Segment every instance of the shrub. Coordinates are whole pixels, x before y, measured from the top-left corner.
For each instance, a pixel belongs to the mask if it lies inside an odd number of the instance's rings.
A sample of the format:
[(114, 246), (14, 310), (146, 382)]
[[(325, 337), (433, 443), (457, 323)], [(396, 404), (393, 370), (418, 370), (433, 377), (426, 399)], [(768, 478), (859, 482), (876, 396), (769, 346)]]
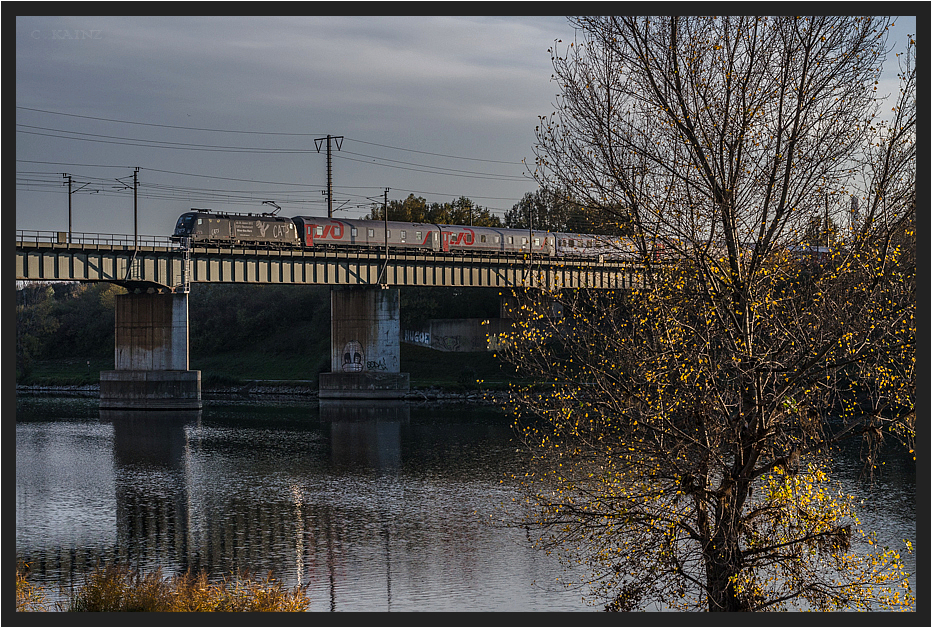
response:
[(298, 586), (289, 590), (269, 575), (262, 579), (256, 579), (247, 574), (242, 574), (216, 582), (209, 582), (206, 572), (194, 575), (190, 572), (167, 579), (162, 578), (161, 571), (145, 574), (124, 565), (112, 564), (98, 568), (86, 578), (83, 587), (72, 595), (67, 610), (75, 612), (299, 612), (307, 610), (309, 602), (306, 596), (306, 586)]
[(28, 564), (18, 563), (16, 573), (16, 612), (29, 612), (44, 611), (48, 610), (48, 606), (45, 600), (44, 594), (41, 589), (27, 581), (26, 576), (28, 572)]

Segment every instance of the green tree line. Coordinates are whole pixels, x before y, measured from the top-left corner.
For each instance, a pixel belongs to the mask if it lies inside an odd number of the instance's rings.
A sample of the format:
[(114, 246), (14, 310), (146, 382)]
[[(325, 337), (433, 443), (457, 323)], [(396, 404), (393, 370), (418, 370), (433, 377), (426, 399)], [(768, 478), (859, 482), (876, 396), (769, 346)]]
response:
[[(232, 377), (236, 369), (224, 360), (223, 356), (250, 355), (252, 365), (275, 364), (286, 360), (302, 360), (297, 379), (312, 379), (330, 365), (330, 288), (325, 286), (252, 285), (244, 284), (195, 284), (190, 292), (189, 309), (191, 368), (205, 369), (204, 378), (210, 378), (211, 371), (224, 370), (223, 376)], [(50, 361), (106, 362), (114, 358), (114, 303), (117, 295), (126, 293), (125, 289), (111, 283), (24, 283), (17, 288), (17, 334), (16, 341), (17, 383), (30, 383), (39, 364)], [(489, 318), (498, 316), (498, 294), (496, 290), (463, 288), (445, 289), (421, 287), (402, 289), (401, 294), (401, 327), (416, 330), (433, 318)]]

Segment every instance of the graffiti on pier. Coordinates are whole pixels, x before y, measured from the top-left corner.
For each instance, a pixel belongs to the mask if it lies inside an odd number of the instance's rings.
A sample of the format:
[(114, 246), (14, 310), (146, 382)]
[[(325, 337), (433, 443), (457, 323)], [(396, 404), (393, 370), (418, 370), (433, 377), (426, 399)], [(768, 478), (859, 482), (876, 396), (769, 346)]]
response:
[(366, 366), (367, 370), (374, 371), (389, 371), (384, 357), (377, 360), (371, 360), (366, 362)]
[(342, 370), (345, 372), (360, 372), (364, 370), (365, 358), (361, 344), (355, 340), (347, 343), (344, 348), (343, 353), (343, 359)]

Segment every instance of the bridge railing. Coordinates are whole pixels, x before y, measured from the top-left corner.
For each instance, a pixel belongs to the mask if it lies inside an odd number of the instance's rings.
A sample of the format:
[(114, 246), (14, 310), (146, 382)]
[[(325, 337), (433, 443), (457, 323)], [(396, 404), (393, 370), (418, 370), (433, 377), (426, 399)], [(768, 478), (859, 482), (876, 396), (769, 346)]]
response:
[(126, 246), (131, 247), (138, 243), (138, 246), (177, 248), (177, 244), (173, 242), (166, 236), (139, 235), (135, 240), (133, 235), (117, 234), (108, 234), (77, 232), (38, 231), (33, 230), (17, 230), (17, 241), (28, 243), (68, 244), (101, 246)]

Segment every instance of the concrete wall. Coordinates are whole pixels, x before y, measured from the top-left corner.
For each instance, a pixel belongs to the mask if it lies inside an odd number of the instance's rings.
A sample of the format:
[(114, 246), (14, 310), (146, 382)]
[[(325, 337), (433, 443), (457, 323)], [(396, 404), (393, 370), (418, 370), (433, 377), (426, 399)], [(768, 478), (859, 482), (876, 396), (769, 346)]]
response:
[(513, 321), (506, 319), (491, 319), (433, 319), (429, 321), (426, 329), (404, 331), (403, 342), (431, 348), (439, 351), (458, 352), (494, 351), (498, 348), (497, 335), (511, 329)]
[(331, 293), (331, 373), (400, 373), (400, 298), (398, 289), (366, 289), (334, 289)]
[(115, 304), (115, 370), (188, 370), (188, 344), (189, 338), (187, 294), (126, 294), (117, 296)]
[(132, 294), (118, 295), (115, 304), (115, 371), (101, 371), (100, 390), (100, 409), (172, 410), (201, 408), (201, 390), (200, 371), (189, 371), (188, 340), (188, 294)]
[(400, 373), (400, 297), (398, 289), (365, 288), (333, 289), (331, 293), (331, 373), (320, 373), (320, 399), (339, 399), (400, 398), (409, 391), (410, 386), (408, 373)]

